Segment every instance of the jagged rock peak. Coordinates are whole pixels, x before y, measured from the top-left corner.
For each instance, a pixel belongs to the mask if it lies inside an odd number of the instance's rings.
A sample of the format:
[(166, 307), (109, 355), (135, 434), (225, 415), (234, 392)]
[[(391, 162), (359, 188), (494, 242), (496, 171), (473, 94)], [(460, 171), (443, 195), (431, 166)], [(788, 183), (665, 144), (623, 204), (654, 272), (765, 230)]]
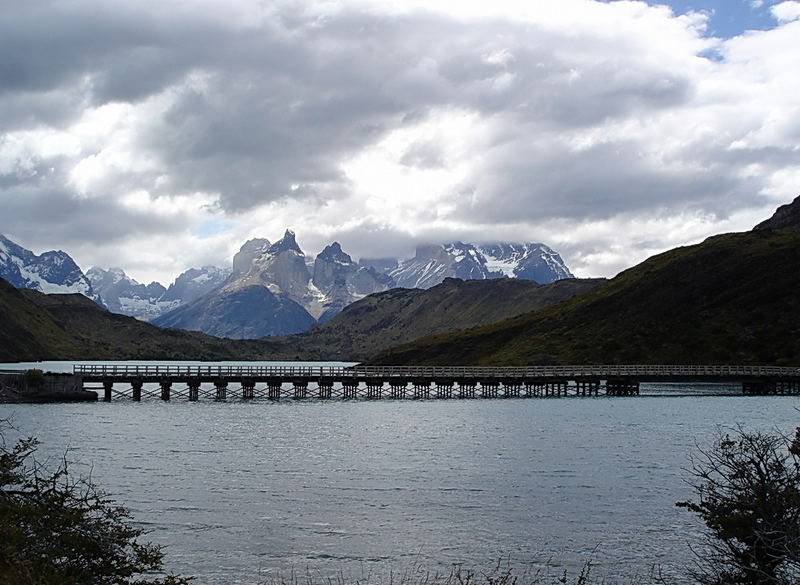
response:
[(775, 212), (772, 217), (760, 223), (754, 228), (755, 230), (770, 229), (791, 229), (796, 230), (800, 229), (800, 196), (797, 196), (791, 203), (780, 206)]
[(272, 245), (268, 250), (270, 254), (276, 255), (285, 251), (294, 251), (303, 256), (303, 253), (298, 245), (295, 238), (295, 233), (291, 230), (287, 229), (283, 237)]
[(338, 242), (334, 242), (327, 246), (319, 253), (317, 257), (328, 261), (332, 261), (344, 264), (352, 264), (354, 263), (351, 257), (342, 250), (341, 246)]
[(232, 261), (232, 272), (234, 276), (240, 276), (247, 273), (252, 266), (254, 260), (270, 248), (270, 240), (262, 238), (255, 238), (249, 240), (242, 245), (238, 253), (235, 254)]

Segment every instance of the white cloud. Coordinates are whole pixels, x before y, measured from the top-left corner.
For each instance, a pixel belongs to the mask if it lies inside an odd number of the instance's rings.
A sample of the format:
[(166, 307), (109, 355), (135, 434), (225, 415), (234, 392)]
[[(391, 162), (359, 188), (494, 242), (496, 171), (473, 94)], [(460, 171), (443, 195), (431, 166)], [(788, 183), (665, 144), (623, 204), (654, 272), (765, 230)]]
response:
[(795, 21), (800, 19), (800, 2), (792, 0), (782, 2), (771, 7), (771, 12), (773, 15), (779, 22), (784, 23)]
[[(0, 25), (0, 53), (7, 57), (0, 78), (0, 232), (13, 230), (33, 249), (67, 248), (84, 265), (122, 265), (139, 280), (171, 280), (186, 267), (214, 262), (222, 266), (248, 237), (278, 238), (290, 226), (310, 254), (337, 238), (354, 257), (411, 253), (415, 240), (540, 240), (557, 247), (580, 275), (609, 275), (653, 253), (727, 229), (746, 228), (796, 193), (800, 115), (795, 97), (800, 91), (799, 1), (772, 5), (777, 27), (722, 41), (704, 36), (708, 16), (698, 13), (677, 16), (667, 7), (637, 2), (559, 1), (280, 1), (263, 6), (252, 2), (152, 5), (131, 0), (108, 3), (83, 0), (71, 3), (31, 3), (10, 12)], [(53, 223), (42, 222), (43, 208), (52, 210)]]

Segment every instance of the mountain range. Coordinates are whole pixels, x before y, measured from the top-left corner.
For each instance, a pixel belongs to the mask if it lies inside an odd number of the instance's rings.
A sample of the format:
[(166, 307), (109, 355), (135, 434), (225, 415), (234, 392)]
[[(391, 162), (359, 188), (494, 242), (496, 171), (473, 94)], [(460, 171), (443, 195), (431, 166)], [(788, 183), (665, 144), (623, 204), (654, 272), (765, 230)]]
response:
[(256, 338), (268, 335), (282, 335), (303, 332), (316, 323), (325, 323), (352, 303), (369, 295), (395, 288), (427, 289), (451, 278), (481, 280), (511, 277), (531, 279), (535, 275), (541, 284), (573, 277), (558, 254), (543, 244), (503, 244), (480, 246), (460, 242), (419, 247), (414, 257), (408, 260), (386, 259), (366, 259), (356, 263), (335, 241), (320, 252), (311, 265), (296, 241), (295, 234), (288, 229), (283, 238), (272, 244), (266, 239), (251, 240), (234, 256), (232, 276), (216, 290), (153, 320), (155, 325), (200, 331), (214, 335), (235, 338)]
[(254, 340), (219, 339), (201, 333), (162, 328), (107, 311), (80, 294), (46, 294), (33, 290), (20, 290), (0, 278), (0, 361), (59, 359), (128, 359), (259, 360), (358, 359), (365, 355), (370, 363), (495, 365), (623, 363), (800, 365), (800, 296), (797, 289), (797, 275), (800, 270), (800, 197), (749, 232), (717, 235), (699, 244), (675, 249), (653, 257), (607, 281), (562, 280), (546, 285), (512, 279), (469, 281), (449, 279), (427, 290), (390, 290), (370, 295), (354, 303), (326, 322), (303, 334)]
[(395, 343), (407, 342), (421, 335), (463, 329), (511, 316), (528, 309), (544, 307), (597, 286), (604, 279), (584, 280), (563, 280), (545, 286), (529, 281), (506, 279), (471, 281), (448, 279), (429, 290), (411, 289), (395, 289), (369, 296), (354, 303), (329, 321), (303, 334), (254, 340), (221, 339), (197, 332), (161, 328), (134, 318), (110, 312), (80, 294), (44, 294), (30, 289), (17, 289), (0, 278), (0, 361), (33, 361), (47, 359), (100, 359), (158, 360), (169, 359), (213, 360), (314, 360), (352, 359), (357, 356), (367, 357)]
[(780, 207), (773, 217), (748, 232), (717, 235), (697, 245), (682, 247), (652, 257), (592, 290), (558, 304), (483, 327), (419, 339), (376, 356), (371, 363), (390, 364), (460, 364), (481, 365), (653, 363), (674, 364), (747, 364), (800, 365), (800, 296), (797, 276), (800, 272), (800, 196), (790, 204)]
[(324, 323), (352, 303), (368, 295), (398, 287), (411, 288), (430, 288), (449, 278), (474, 279), (518, 278), (547, 283), (572, 276), (560, 256), (542, 243), (476, 245), (459, 242), (442, 245), (420, 246), (412, 259), (363, 259), (357, 262), (334, 241), (311, 261), (298, 246), (294, 233), (288, 229), (282, 239), (273, 243), (261, 238), (248, 240), (233, 258), (231, 268), (208, 266), (186, 270), (168, 288), (157, 282), (142, 284), (131, 278), (120, 268), (105, 269), (93, 267), (85, 275), (65, 252), (47, 252), (38, 256), (5, 238), (0, 241), (0, 275), (19, 288), (30, 288), (44, 292), (79, 292), (112, 311), (164, 326), (205, 332), (217, 336), (242, 339), (302, 332), (319, 323)]

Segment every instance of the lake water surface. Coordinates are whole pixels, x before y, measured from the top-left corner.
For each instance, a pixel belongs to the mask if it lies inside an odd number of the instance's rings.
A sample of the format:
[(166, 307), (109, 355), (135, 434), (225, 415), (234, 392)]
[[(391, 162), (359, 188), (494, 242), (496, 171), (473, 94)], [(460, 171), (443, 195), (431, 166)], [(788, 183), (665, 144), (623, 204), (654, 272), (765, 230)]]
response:
[(673, 505), (691, 496), (683, 469), (695, 444), (708, 445), (720, 425), (789, 432), (800, 423), (800, 397), (723, 396), (734, 387), (650, 386), (649, 397), (399, 401), (211, 401), (163, 403), (159, 401), (34, 405), (0, 405), (0, 418), (10, 417), (21, 435), (37, 435), (44, 443), (39, 457), (59, 458), (67, 448), (75, 470), (92, 475), (93, 480), (131, 509), (136, 520), (151, 530), (150, 539), (166, 546), (168, 569), (197, 576), (199, 584), (259, 583), (293, 571), (323, 577), (340, 574), (357, 577), (370, 572), (380, 577), (416, 566), (446, 573), (453, 564), (481, 570), (503, 557), (517, 568), (545, 566), (574, 570), (591, 557), (597, 564), (595, 574), (616, 577), (646, 572), (654, 563), (675, 576), (692, 560), (688, 545), (696, 539), (700, 524), (692, 514)]

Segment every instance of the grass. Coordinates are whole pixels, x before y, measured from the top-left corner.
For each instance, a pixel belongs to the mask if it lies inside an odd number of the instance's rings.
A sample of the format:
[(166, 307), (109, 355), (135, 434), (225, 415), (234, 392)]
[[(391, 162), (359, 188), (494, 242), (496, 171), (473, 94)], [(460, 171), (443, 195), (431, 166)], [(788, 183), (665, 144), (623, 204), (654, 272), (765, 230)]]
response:
[(281, 575), (262, 581), (260, 585), (671, 585), (679, 582), (669, 580), (661, 574), (660, 568), (654, 567), (640, 575), (635, 575), (623, 580), (611, 580), (603, 576), (596, 575), (592, 561), (586, 561), (580, 570), (572, 573), (565, 569), (557, 569), (548, 563), (543, 566), (531, 566), (518, 569), (512, 566), (510, 560), (501, 558), (492, 566), (485, 570), (466, 569), (460, 565), (453, 566), (449, 572), (433, 571), (415, 563), (410, 568), (398, 571), (392, 571), (386, 576), (379, 576), (370, 570), (362, 570), (361, 575), (355, 576), (339, 573), (332, 577), (314, 573), (308, 569), (301, 573), (290, 572), (287, 576)]

